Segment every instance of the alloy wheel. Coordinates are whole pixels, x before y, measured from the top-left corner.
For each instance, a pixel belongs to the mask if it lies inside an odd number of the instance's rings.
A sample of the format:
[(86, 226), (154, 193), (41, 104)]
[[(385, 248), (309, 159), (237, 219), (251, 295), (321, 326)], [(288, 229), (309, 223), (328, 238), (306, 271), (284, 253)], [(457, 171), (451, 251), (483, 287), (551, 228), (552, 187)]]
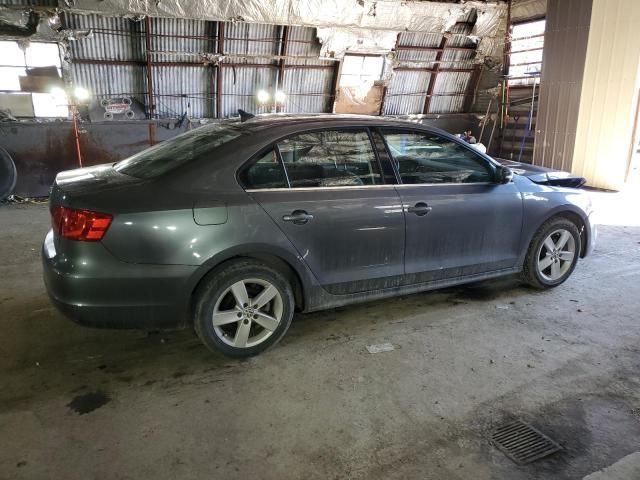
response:
[(217, 336), (225, 343), (236, 348), (247, 348), (255, 346), (263, 342), (272, 335), (282, 321), (284, 306), (281, 294), (276, 287), (266, 280), (250, 278), (235, 282), (223, 292), (216, 302), (211, 319)]
[(576, 242), (572, 234), (567, 229), (558, 229), (550, 233), (541, 245), (537, 258), (537, 269), (540, 276), (545, 280), (551, 282), (555, 282), (563, 278), (571, 268), (576, 255)]

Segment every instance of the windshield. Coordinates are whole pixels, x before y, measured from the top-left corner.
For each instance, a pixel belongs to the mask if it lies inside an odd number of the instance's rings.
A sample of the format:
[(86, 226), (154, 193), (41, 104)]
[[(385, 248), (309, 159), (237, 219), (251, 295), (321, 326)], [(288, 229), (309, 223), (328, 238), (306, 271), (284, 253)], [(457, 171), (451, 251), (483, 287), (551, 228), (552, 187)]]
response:
[(116, 171), (135, 177), (147, 179), (159, 176), (176, 168), (210, 153), (213, 149), (246, 133), (238, 124), (220, 123), (202, 127), (165, 141), (119, 162), (114, 167)]

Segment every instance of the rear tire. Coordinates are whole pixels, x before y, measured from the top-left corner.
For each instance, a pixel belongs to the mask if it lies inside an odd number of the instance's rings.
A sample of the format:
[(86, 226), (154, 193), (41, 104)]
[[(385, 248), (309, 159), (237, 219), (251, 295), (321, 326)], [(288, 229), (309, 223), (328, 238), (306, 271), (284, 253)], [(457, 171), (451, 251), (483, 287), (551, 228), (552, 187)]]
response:
[(581, 237), (577, 226), (567, 218), (561, 217), (555, 217), (546, 221), (534, 235), (526, 255), (523, 270), (523, 280), (534, 288), (545, 289), (556, 287), (567, 280), (575, 268), (581, 248)]
[(210, 350), (220, 352), (227, 356), (239, 358), (254, 356), (275, 345), (286, 333), (291, 323), (294, 310), (294, 296), (290, 284), (280, 272), (260, 262), (252, 260), (236, 260), (210, 275), (198, 290), (195, 305), (194, 328), (199, 338)]

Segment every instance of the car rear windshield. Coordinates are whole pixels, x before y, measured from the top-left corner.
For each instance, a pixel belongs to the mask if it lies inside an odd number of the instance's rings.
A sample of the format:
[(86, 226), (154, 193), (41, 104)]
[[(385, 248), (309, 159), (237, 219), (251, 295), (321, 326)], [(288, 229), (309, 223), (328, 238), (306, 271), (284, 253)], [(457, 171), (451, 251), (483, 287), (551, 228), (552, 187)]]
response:
[(214, 149), (246, 133), (238, 124), (221, 123), (212, 125), (207, 125), (165, 141), (119, 162), (114, 166), (115, 170), (133, 177), (148, 179), (159, 176), (209, 153)]

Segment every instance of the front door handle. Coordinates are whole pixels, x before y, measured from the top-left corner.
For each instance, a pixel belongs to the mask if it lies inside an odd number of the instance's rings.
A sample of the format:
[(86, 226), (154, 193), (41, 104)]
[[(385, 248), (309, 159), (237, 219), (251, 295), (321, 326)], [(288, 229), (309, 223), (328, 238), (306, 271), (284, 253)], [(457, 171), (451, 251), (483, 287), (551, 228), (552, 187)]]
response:
[(433, 208), (429, 206), (424, 202), (417, 202), (413, 207), (409, 207), (407, 208), (407, 212), (416, 214), (418, 216), (423, 216), (428, 214), (432, 209)]
[(282, 217), (283, 221), (291, 222), (297, 225), (301, 225), (307, 223), (314, 218), (313, 215), (303, 210), (295, 210), (289, 215), (285, 215)]

